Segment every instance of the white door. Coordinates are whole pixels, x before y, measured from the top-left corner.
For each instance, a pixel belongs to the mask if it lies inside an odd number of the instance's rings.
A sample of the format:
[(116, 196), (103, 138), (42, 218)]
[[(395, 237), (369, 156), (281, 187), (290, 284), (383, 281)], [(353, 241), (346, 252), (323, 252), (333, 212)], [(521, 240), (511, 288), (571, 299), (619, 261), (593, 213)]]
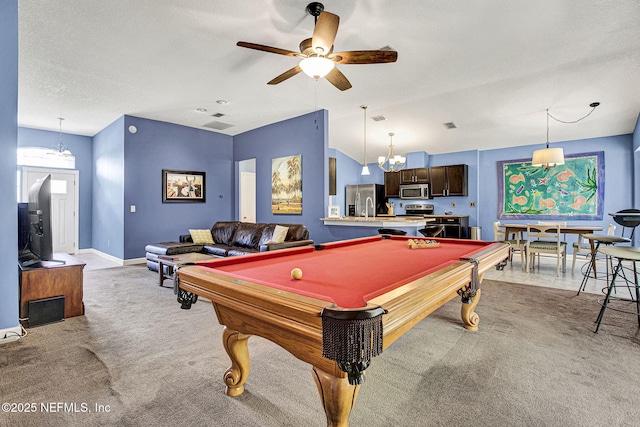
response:
[(240, 172), (240, 187), (239, 191), (240, 197), (240, 220), (243, 222), (247, 222), (256, 223), (256, 174), (251, 172)]
[(78, 231), (79, 227), (78, 222), (78, 180), (79, 172), (75, 170), (49, 169), (22, 167), (22, 201), (28, 201), (28, 190), (37, 180), (51, 173), (51, 191), (53, 248), (54, 252), (64, 252), (73, 254), (77, 251)]

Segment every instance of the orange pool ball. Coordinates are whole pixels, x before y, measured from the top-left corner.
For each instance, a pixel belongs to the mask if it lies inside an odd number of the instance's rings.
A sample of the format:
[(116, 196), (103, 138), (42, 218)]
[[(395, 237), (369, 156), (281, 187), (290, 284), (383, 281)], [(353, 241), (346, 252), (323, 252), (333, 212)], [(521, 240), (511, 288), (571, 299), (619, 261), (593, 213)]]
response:
[(302, 270), (299, 268), (293, 268), (291, 272), (291, 277), (296, 280), (300, 280), (302, 277)]

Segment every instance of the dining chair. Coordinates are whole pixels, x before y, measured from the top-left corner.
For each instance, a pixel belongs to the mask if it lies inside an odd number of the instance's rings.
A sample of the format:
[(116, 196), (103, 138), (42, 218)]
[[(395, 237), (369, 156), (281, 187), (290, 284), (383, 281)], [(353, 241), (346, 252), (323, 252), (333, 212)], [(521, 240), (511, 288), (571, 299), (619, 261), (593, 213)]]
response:
[[(567, 222), (565, 221), (538, 221), (538, 224), (548, 225), (552, 225), (557, 224), (561, 227), (565, 227), (567, 226)], [(566, 234), (563, 233), (563, 240), (566, 241)]]
[(527, 257), (527, 272), (531, 271), (535, 266), (535, 259), (538, 255), (538, 265), (539, 261), (540, 254), (553, 254), (556, 258), (556, 275), (559, 276), (560, 272), (560, 267), (562, 264), (562, 273), (566, 272), (566, 242), (561, 239), (561, 226), (557, 223), (552, 224), (547, 224), (527, 225), (527, 240), (525, 246), (525, 250)]
[(511, 245), (509, 255), (509, 260), (512, 264), (513, 260), (513, 252), (519, 252), (521, 257), (521, 263), (523, 271), (524, 271), (526, 263), (525, 260), (525, 253), (524, 248), (525, 242), (522, 237), (522, 233), (520, 232), (514, 233), (514, 239), (509, 239), (510, 236), (505, 236), (505, 231), (503, 230), (499, 221), (493, 222), (494, 234), (494, 241), (507, 242)]
[[(584, 254), (590, 257), (591, 253), (591, 248), (588, 240), (583, 238), (580, 234), (578, 237), (578, 241), (572, 244), (573, 250), (572, 262), (572, 266), (571, 273), (573, 274), (575, 266), (576, 259), (578, 254)], [(607, 235), (613, 236), (617, 227), (610, 223), (607, 230)]]

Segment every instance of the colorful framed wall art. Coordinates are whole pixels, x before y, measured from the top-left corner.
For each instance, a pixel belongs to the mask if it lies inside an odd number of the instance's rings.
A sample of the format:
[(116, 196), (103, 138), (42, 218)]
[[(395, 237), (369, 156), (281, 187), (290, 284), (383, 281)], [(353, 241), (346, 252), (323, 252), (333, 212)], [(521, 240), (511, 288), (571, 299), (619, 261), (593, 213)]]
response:
[(548, 169), (531, 166), (531, 159), (498, 161), (498, 204), (498, 218), (505, 219), (568, 220), (601, 220), (603, 216), (604, 184), (604, 151), (587, 153), (565, 156), (565, 164)]

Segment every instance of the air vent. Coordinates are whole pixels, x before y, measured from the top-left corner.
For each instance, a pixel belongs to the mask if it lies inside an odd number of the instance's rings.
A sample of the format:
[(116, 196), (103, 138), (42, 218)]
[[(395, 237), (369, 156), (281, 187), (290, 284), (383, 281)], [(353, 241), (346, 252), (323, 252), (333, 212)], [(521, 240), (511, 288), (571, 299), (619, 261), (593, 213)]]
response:
[(444, 126), (448, 129), (454, 129), (458, 127), (452, 122), (446, 122), (448, 123), (443, 123)]
[(219, 118), (224, 116), (226, 114), (220, 113), (216, 113), (212, 115), (212, 117), (216, 117)]
[(377, 115), (379, 116), (375, 116), (371, 117), (372, 120), (377, 122), (386, 120), (386, 117), (382, 115)]
[(219, 130), (224, 130), (234, 126), (234, 125), (221, 122), (217, 121), (213, 121), (203, 125), (203, 127), (208, 128)]

